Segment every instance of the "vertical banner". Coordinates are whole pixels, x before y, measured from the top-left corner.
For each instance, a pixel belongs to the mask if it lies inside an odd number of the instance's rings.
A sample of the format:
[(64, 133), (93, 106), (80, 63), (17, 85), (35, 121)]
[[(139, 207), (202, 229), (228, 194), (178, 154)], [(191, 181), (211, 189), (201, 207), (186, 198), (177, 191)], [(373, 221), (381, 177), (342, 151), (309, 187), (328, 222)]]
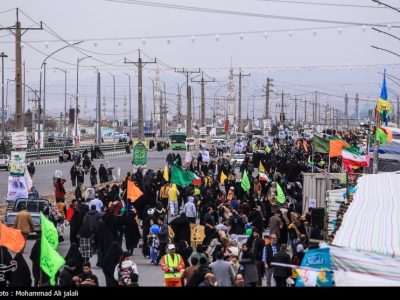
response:
[(136, 141), (133, 144), (133, 165), (136, 166), (146, 167), (147, 165), (147, 151), (146, 142)]
[(9, 176), (8, 179), (8, 187), (7, 200), (12, 200), (14, 201), (21, 198), (28, 198), (28, 188), (26, 180), (24, 176)]
[(9, 165), (10, 176), (24, 176), (25, 172), (26, 165), (25, 162), (26, 152), (16, 151), (12, 151), (10, 160)]

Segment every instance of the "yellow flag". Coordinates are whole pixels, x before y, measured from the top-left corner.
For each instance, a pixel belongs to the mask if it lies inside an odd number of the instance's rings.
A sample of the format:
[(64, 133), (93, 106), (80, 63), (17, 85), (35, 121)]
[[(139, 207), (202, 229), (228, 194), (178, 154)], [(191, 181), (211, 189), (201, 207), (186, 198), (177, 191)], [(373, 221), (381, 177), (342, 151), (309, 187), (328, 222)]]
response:
[(258, 172), (261, 173), (266, 173), (265, 170), (265, 169), (261, 161), (259, 163)]
[(224, 183), (227, 178), (228, 177), (224, 174), (223, 170), (221, 173), (220, 180), (220, 184), (224, 184)]
[(165, 165), (163, 173), (163, 176), (164, 180), (168, 182), (169, 180), (169, 171), (167, 165)]

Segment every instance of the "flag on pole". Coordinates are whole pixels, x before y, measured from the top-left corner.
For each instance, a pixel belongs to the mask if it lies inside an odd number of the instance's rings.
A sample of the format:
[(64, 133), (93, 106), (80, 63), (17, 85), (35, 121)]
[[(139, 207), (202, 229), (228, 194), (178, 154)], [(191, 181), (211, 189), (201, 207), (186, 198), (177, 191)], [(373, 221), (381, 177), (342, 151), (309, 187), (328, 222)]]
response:
[(313, 152), (318, 153), (329, 153), (329, 140), (321, 137), (315, 134), (314, 133), (313, 140)]
[(56, 228), (53, 223), (44, 216), (42, 212), (40, 212), (41, 233), (42, 239), (45, 238), (52, 247), (53, 249), (57, 249), (59, 241), (58, 238), (58, 233)]
[(262, 181), (269, 181), (269, 180), (268, 176), (264, 173), (259, 173), (259, 180)]
[(377, 102), (377, 111), (379, 112), (382, 122), (387, 126), (389, 119), (389, 115), (392, 110), (391, 105), (389, 100), (388, 102), (388, 96), (386, 82), (386, 70), (384, 70), (383, 79), (380, 96)]
[(226, 179), (227, 179), (227, 177), (223, 171), (222, 170), (220, 177), (220, 184), (223, 185), (224, 184)]
[(367, 167), (369, 164), (369, 156), (367, 155), (362, 154), (357, 148), (353, 147), (349, 148), (343, 148), (342, 155), (342, 160), (343, 164), (345, 164), (356, 167)]
[(242, 188), (246, 193), (249, 189), (250, 191), (250, 182), (248, 177), (247, 170), (244, 170), (243, 179), (242, 177), (241, 186)]
[(331, 136), (329, 140), (329, 157), (333, 157), (342, 156), (342, 148), (345, 147), (350, 147), (350, 146), (347, 142), (336, 136)]
[(187, 186), (191, 184), (193, 179), (197, 178), (196, 177), (196, 175), (194, 173), (187, 170), (185, 170), (178, 166), (174, 165), (172, 168), (171, 177), (171, 182), (177, 185), (183, 186)]
[(134, 181), (128, 180), (127, 185), (127, 199), (131, 199), (129, 200), (133, 203), (143, 195), (143, 193), (136, 185)]
[(261, 161), (262, 160), (260, 160), (258, 169), (259, 173), (266, 173), (265, 170), (265, 169)]
[(170, 181), (169, 180), (169, 172), (168, 167), (169, 166), (165, 165), (163, 173), (163, 177), (166, 182)]
[(65, 261), (63, 257), (53, 248), (53, 245), (51, 245), (42, 231), (41, 241), (40, 254), (40, 266), (45, 273), (50, 277), (50, 284), (54, 286), (55, 284), (55, 278), (56, 274), (61, 267), (65, 265)]
[(276, 182), (277, 190), (277, 201), (282, 204), (286, 202), (286, 198), (284, 193), (281, 187), (278, 182)]
[(376, 130), (375, 136), (381, 146), (387, 143), (392, 141), (392, 137), (393, 135), (392, 131), (383, 127), (377, 127)]
[(25, 240), (21, 232), (21, 230), (14, 229), (7, 226), (0, 221), (0, 246), (6, 247), (7, 248), (13, 252), (18, 253), (24, 248), (25, 244)]

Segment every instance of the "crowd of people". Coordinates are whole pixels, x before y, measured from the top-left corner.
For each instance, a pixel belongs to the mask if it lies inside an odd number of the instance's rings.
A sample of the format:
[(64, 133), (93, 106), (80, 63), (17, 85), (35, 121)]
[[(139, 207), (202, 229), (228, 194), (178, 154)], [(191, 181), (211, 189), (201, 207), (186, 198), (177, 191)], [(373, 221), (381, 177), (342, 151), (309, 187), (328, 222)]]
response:
[[(292, 139), (288, 137), (283, 140), (275, 139), (270, 141), (256, 140), (252, 145), (249, 141), (241, 151), (247, 155), (238, 169), (232, 166), (224, 154), (216, 151), (216, 157), (207, 162), (203, 162), (200, 155), (189, 163), (183, 163), (179, 154), (170, 153), (166, 155), (167, 177), (161, 167), (158, 171), (138, 169), (133, 173), (128, 173), (121, 184), (109, 184), (106, 168), (101, 164), (98, 174), (102, 186), (88, 188), (83, 195), (81, 189), (84, 179), (84, 168), (90, 168), (91, 187), (97, 184), (97, 172), (87, 155), (70, 169), (73, 186), (77, 183), (75, 198), (67, 207), (65, 203), (64, 179), (57, 179), (54, 183), (57, 203), (50, 205), (46, 213), (58, 230), (61, 242), (65, 225), (69, 226), (71, 247), (66, 257), (67, 263), (59, 275), (59, 286), (98, 285), (98, 279), (91, 273), (90, 258), (96, 253), (97, 259), (96, 266), (103, 269), (107, 286), (137, 286), (140, 282), (139, 272), (132, 255), (140, 245), (142, 254), (150, 263), (160, 267), (164, 273), (165, 286), (262, 286), (265, 279), (265, 286), (293, 286), (297, 278), (291, 268), (272, 264), (300, 265), (306, 249), (316, 246), (309, 243), (312, 226), (311, 210), (302, 212), (302, 173), (323, 170), (327, 166), (317, 164), (325, 159), (324, 155), (312, 152), (312, 143), (308, 138)], [(172, 169), (175, 165), (194, 172), (199, 180), (183, 187), (170, 181)], [(128, 198), (127, 187), (131, 180), (144, 194), (133, 202)], [(193, 243), (192, 228), (196, 225), (204, 226), (204, 239)], [(39, 244), (37, 240), (31, 256), (34, 266)], [(341, 133), (342, 137), (353, 143), (353, 134)], [(249, 188), (245, 189), (241, 183), (245, 175), (249, 180)], [(284, 193), (284, 201), (278, 197), (278, 185)], [(35, 276), (35, 281), (38, 285), (39, 277)], [(47, 281), (44, 275), (41, 284)]]

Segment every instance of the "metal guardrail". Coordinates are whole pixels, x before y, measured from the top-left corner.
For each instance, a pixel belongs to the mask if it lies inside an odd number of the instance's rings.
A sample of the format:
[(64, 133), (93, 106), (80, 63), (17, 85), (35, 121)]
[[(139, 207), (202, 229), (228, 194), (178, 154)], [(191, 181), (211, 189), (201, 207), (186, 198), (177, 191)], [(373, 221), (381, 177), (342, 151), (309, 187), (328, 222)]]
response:
[[(71, 146), (63, 147), (65, 146), (61, 146), (59, 147), (47, 147), (39, 150), (40, 157), (57, 157), (59, 153), (60, 149), (66, 149), (70, 150), (72, 154), (75, 150), (75, 146)], [(117, 150), (124, 150), (128, 144), (129, 143), (118, 143), (116, 144), (103, 144), (101, 147), (102, 152), (107, 152)], [(37, 156), (37, 149), (27, 149), (26, 154), (26, 158), (36, 158)], [(82, 145), (79, 149), (80, 153), (86, 149), (90, 150), (92, 145)]]

